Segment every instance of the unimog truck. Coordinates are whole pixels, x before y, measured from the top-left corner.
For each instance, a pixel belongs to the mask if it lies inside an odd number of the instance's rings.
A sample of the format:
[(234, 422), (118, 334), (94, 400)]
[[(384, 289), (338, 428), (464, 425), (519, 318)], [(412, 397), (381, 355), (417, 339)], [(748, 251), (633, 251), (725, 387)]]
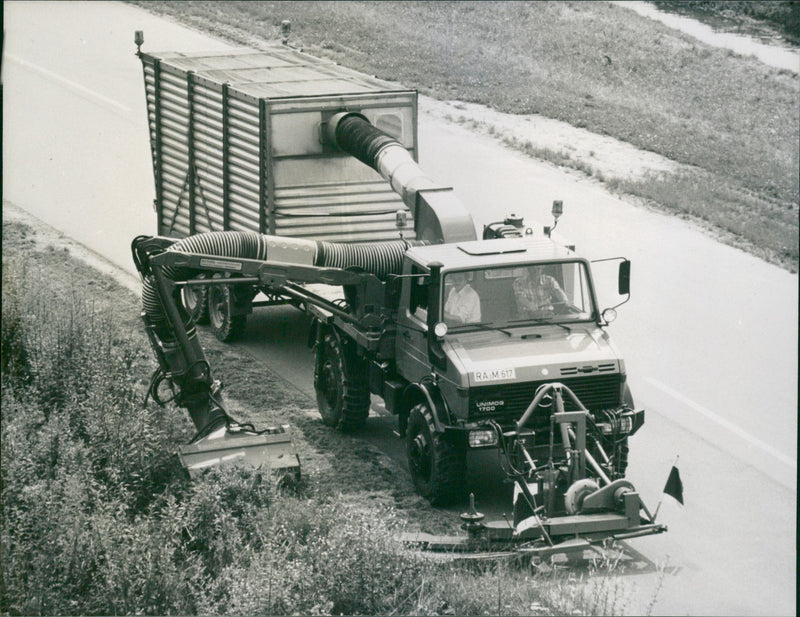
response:
[[(644, 410), (636, 409), (626, 381), (625, 363), (605, 331), (615, 312), (599, 306), (589, 262), (548, 228), (527, 228), (516, 215), (483, 226), (480, 239), (473, 218), (451, 189), (432, 180), (417, 166), (416, 95), (281, 46), (269, 51), (187, 55), (138, 53), (144, 65), (160, 235), (135, 238), (131, 249), (144, 283), (142, 317), (159, 364), (150, 392), (160, 401), (164, 384), (172, 388), (175, 403), (187, 409), (199, 432), (181, 455), (190, 472), (233, 459), (298, 472), (299, 464), (283, 427), (259, 431), (231, 420), (198, 339), (195, 322), (210, 316), (213, 331), (224, 340), (242, 332), (242, 318), (260, 304), (289, 303), (309, 314), (315, 359), (314, 382), (322, 422), (337, 429), (355, 431), (369, 419), (371, 395), (378, 395), (398, 421), (415, 487), (434, 505), (460, 501), (470, 485), (465, 463), (468, 449), (500, 448), (510, 476), (518, 485), (515, 522), (537, 521), (513, 530), (513, 540), (546, 539), (550, 546), (578, 535), (591, 542), (607, 537), (632, 537), (661, 531), (625, 478), (629, 438), (644, 424)], [(474, 310), (468, 318), (456, 318), (447, 307), (457, 282), (470, 287)], [(520, 292), (533, 281), (560, 290), (541, 304), (521, 303)], [(630, 262), (620, 257), (618, 294), (629, 296)], [(470, 538), (487, 536), (479, 514), (464, 514)], [(495, 529), (489, 536), (509, 540), (511, 536)], [(555, 201), (553, 213), (557, 222), (562, 203)]]

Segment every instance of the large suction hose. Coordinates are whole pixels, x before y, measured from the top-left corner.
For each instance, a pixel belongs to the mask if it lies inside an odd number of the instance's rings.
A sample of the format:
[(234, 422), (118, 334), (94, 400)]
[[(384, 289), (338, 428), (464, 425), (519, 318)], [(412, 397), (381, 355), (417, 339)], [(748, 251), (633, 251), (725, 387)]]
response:
[(416, 237), (432, 243), (445, 243), (476, 240), (475, 226), (470, 214), (454, 193), (452, 189), (435, 182), (428, 177), (401, 143), (374, 126), (362, 114), (354, 112), (343, 112), (333, 116), (327, 121), (323, 134), (326, 141), (356, 158), (378, 172), (401, 198), (414, 215)]
[[(390, 274), (399, 274), (402, 269), (403, 255), (409, 246), (422, 244), (422, 241), (393, 241), (365, 244), (345, 244), (266, 235), (253, 232), (229, 231), (203, 233), (187, 237), (170, 246), (167, 250), (181, 252), (267, 261), (271, 259), (282, 262), (292, 260), (299, 265), (309, 265), (341, 268), (356, 267), (383, 280)], [(144, 281), (142, 297), (143, 309), (163, 340), (173, 340), (154, 280), (148, 276)], [(171, 280), (188, 279), (198, 273), (186, 268), (164, 268), (164, 276)]]

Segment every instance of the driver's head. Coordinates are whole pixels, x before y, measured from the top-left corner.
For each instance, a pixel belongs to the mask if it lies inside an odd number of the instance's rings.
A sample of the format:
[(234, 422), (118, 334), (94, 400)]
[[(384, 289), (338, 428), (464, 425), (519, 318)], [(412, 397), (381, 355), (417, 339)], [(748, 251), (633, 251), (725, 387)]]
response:
[(467, 277), (465, 273), (461, 272), (456, 272), (449, 275), (450, 282), (454, 285), (456, 289), (460, 289), (464, 287), (467, 282)]
[(541, 284), (543, 280), (544, 273), (542, 268), (534, 266), (534, 267), (523, 268), (523, 279), (526, 279), (533, 283), (537, 284)]
[(533, 280), (539, 284), (544, 283), (545, 277), (545, 272), (543, 267), (534, 268), (533, 277), (532, 275)]

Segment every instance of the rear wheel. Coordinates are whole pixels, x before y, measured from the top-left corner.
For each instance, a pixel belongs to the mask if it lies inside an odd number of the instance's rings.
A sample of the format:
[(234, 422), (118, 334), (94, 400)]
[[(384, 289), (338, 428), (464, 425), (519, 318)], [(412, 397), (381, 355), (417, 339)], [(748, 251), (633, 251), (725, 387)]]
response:
[(417, 491), (434, 505), (445, 505), (454, 503), (463, 497), (466, 471), (466, 453), (464, 448), (446, 440), (443, 435), (435, 432), (432, 415), (426, 403), (420, 403), (410, 411), (406, 435), (407, 454), (410, 472)]
[[(205, 286), (194, 286), (184, 285), (181, 291), (182, 302), (185, 308), (192, 318), (195, 323), (203, 325), (208, 324), (209, 320), (208, 301), (208, 288)], [(196, 278), (201, 279), (206, 278), (205, 274), (201, 274)]]
[[(227, 285), (210, 285), (207, 291), (209, 320), (211, 328), (216, 338), (223, 342), (230, 342), (240, 337), (244, 330), (246, 323), (246, 315), (231, 315), (229, 308), (233, 303), (233, 289)], [(219, 278), (219, 275), (214, 275), (214, 278)]]
[(318, 408), (325, 424), (342, 430), (349, 431), (361, 428), (369, 415), (370, 397), (366, 382), (366, 364), (333, 333), (329, 332), (318, 342), (315, 372), (315, 388)]

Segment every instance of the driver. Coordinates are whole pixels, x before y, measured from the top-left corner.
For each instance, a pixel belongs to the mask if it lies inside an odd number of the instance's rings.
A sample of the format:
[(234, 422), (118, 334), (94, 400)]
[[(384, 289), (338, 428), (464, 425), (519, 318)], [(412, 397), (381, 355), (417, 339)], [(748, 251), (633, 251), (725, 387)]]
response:
[(444, 308), (446, 320), (459, 323), (469, 323), (480, 322), (481, 318), (480, 299), (477, 293), (468, 283), (466, 273), (462, 272), (456, 272), (448, 275), (448, 281), (453, 283), (448, 295)]
[(565, 293), (560, 287), (555, 278), (544, 273), (544, 267), (538, 267), (524, 268), (521, 275), (514, 281), (513, 286), (518, 313), (520, 317), (528, 317), (543, 311), (554, 311), (553, 304), (566, 304), (568, 299)]

